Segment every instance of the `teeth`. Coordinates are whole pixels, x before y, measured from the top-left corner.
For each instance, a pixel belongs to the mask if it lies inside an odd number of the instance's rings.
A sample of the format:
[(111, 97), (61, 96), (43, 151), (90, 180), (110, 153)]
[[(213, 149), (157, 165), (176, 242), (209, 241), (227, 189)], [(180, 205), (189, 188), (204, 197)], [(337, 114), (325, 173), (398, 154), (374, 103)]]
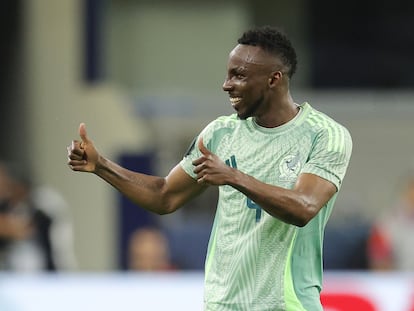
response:
[(230, 97), (230, 101), (232, 104), (239, 103), (237, 102), (241, 101), (242, 98), (240, 97)]

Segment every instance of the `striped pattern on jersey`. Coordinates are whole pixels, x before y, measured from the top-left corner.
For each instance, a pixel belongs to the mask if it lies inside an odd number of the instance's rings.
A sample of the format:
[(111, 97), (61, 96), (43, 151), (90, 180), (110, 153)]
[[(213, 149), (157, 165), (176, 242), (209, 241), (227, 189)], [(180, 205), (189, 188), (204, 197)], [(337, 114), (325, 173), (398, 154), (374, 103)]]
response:
[[(220, 186), (219, 191), (219, 200), (208, 248), (205, 269), (205, 310), (223, 311), (236, 310), (260, 311), (271, 310), (322, 310), (319, 298), (322, 281), (322, 247), (323, 231), (332, 209), (336, 194), (305, 227), (301, 228), (283, 222), (269, 215), (254, 202), (230, 186)], [(200, 134), (207, 147), (229, 165), (266, 183), (289, 189), (293, 187), (299, 174), (306, 173), (315, 174), (333, 183), (339, 191), (348, 165), (352, 149), (352, 143), (350, 135), (347, 129), (305, 102), (296, 117), (284, 125), (274, 128), (264, 128), (257, 125), (252, 118), (245, 120), (239, 120), (236, 115), (221, 117), (210, 123)], [(194, 178), (192, 161), (202, 155), (195, 147), (181, 162), (183, 169)]]

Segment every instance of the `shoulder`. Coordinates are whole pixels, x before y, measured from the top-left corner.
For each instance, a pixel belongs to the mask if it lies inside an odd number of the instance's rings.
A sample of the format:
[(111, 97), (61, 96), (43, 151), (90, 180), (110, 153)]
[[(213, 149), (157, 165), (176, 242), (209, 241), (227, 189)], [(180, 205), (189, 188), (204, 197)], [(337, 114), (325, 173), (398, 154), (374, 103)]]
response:
[(222, 128), (230, 128), (234, 127), (238, 124), (239, 124), (241, 120), (238, 118), (236, 114), (233, 114), (225, 116), (220, 116), (218, 117), (214, 120), (210, 122), (207, 126), (207, 128), (213, 128), (217, 129)]
[(352, 141), (350, 132), (347, 127), (337, 121), (330, 116), (312, 107), (308, 104), (306, 104), (308, 108), (308, 114), (306, 120), (307, 125), (308, 124), (309, 128), (315, 135), (320, 136), (326, 136), (331, 139), (335, 139), (339, 137), (343, 137), (341, 138), (348, 141)]
[(303, 124), (304, 130), (312, 141), (313, 149), (326, 154), (332, 152), (336, 153), (338, 152), (345, 155), (350, 155), (352, 152), (352, 148), (353, 144), (351, 135), (349, 131), (345, 126), (326, 114), (310, 106), (306, 102), (303, 106), (306, 113)]
[(203, 136), (211, 136), (215, 134), (213, 133), (221, 132), (225, 131), (226, 132), (234, 130), (238, 126), (243, 122), (237, 117), (236, 113), (231, 115), (225, 116), (221, 116), (210, 122), (203, 130), (201, 134)]
[(330, 116), (323, 112), (314, 108), (308, 104), (306, 102), (305, 105), (306, 109), (307, 107), (308, 113), (306, 121), (313, 126), (318, 129), (335, 128), (342, 129), (340, 130), (348, 131), (346, 127)]

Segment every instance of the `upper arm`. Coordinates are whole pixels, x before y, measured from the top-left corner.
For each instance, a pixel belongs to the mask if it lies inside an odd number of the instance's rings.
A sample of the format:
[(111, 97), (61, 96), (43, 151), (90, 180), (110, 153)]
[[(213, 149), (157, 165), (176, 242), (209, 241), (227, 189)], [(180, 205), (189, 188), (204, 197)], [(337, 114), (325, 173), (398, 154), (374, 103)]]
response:
[(184, 204), (190, 200), (204, 191), (208, 187), (197, 183), (197, 181), (187, 174), (181, 166), (180, 164), (175, 166), (165, 178), (165, 182), (164, 186), (163, 193), (168, 202), (169, 209), (168, 212), (172, 212), (176, 210)]
[(319, 211), (332, 197), (337, 191), (336, 186), (331, 182), (317, 175), (309, 173), (301, 173), (298, 178), (293, 189), (296, 192), (302, 197), (306, 204), (309, 208), (308, 212), (310, 217), (311, 218), (316, 215)]
[(335, 123), (331, 122), (330, 127), (320, 131), (316, 138), (312, 149), (308, 159), (303, 167), (294, 187), (294, 190), (301, 194), (309, 205), (312, 212), (317, 213), (332, 197), (340, 188), (348, 166), (352, 151), (352, 139), (347, 129)]

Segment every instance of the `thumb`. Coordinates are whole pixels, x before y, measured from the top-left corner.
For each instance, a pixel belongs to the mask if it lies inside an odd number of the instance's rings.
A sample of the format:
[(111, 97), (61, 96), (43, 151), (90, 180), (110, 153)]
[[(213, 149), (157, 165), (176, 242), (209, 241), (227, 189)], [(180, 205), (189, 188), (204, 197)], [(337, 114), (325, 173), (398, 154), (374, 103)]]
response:
[(198, 142), (198, 147), (200, 151), (202, 154), (207, 156), (212, 154), (210, 150), (206, 148), (203, 142), (203, 137), (201, 137)]
[(87, 135), (86, 127), (85, 123), (80, 123), (79, 130), (79, 135), (82, 141), (86, 143), (87, 142), (89, 142), (89, 139)]

